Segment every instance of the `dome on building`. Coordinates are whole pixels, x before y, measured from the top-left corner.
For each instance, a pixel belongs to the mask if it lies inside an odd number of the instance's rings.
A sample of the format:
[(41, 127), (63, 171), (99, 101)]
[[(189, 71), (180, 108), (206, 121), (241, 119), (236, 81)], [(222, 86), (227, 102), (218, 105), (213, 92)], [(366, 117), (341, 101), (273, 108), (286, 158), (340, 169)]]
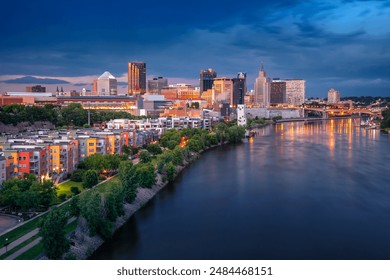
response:
[(98, 79), (98, 80), (107, 79), (117, 79), (109, 72), (107, 71), (103, 73)]

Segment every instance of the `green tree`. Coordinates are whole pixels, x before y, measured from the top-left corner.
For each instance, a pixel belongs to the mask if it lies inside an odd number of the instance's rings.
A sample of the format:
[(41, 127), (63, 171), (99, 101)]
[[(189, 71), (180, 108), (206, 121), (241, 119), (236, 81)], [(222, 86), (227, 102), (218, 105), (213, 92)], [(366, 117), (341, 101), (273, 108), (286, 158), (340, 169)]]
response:
[(98, 192), (94, 190), (89, 191), (82, 192), (79, 198), (79, 203), (80, 215), (85, 218), (87, 222), (90, 235), (93, 236), (98, 233), (98, 228), (101, 222), (100, 221), (101, 217), (100, 212), (100, 196)]
[(140, 153), (140, 154), (139, 158), (141, 162), (146, 163), (150, 162), (152, 159), (150, 152), (149, 152), (146, 150), (142, 150)]
[(172, 152), (173, 158), (172, 163), (177, 166), (178, 165), (182, 165), (183, 163), (184, 158), (184, 154), (183, 149), (178, 146), (174, 148)]
[(150, 144), (146, 146), (146, 150), (153, 155), (157, 155), (162, 153), (162, 150), (159, 144)]
[(135, 184), (138, 186), (147, 188), (151, 188), (155, 182), (156, 180), (156, 176), (154, 168), (152, 164), (150, 163), (140, 163), (135, 166), (136, 167), (134, 179), (135, 179)]
[(227, 135), (228, 141), (231, 143), (237, 143), (241, 142), (245, 135), (245, 128), (241, 126), (237, 126), (237, 125), (228, 128)]
[(67, 219), (60, 209), (52, 209), (47, 216), (43, 221), (40, 228), (40, 234), (42, 237), (42, 241), (43, 247), (45, 251), (46, 256), (50, 259), (60, 259), (63, 254), (69, 249), (69, 242), (67, 238), (66, 239), (65, 227), (67, 223)]
[(119, 177), (123, 187), (124, 197), (126, 202), (131, 203), (133, 202), (136, 197), (137, 192), (137, 188), (138, 186), (135, 177), (136, 170), (134, 166), (131, 161), (123, 161), (120, 163), (119, 170)]
[(56, 196), (56, 188), (54, 187), (54, 183), (50, 180), (44, 180), (40, 186), (40, 203), (45, 207), (47, 207), (55, 200)]
[(101, 154), (96, 154), (98, 153), (86, 157), (83, 161), (83, 162), (85, 165), (85, 169), (87, 169), (92, 170), (90, 169), (96, 170), (99, 174), (102, 173), (103, 170), (107, 168), (108, 164), (107, 163), (107, 158)]
[(85, 188), (91, 188), (97, 184), (99, 179), (98, 172), (97, 174), (96, 170), (88, 170), (84, 173), (83, 177), (83, 181), (82, 183), (84, 187)]
[(196, 139), (192, 139), (192, 138), (188, 140), (187, 145), (190, 151), (196, 152), (200, 152), (198, 151), (202, 150), (202, 145), (201, 141), (200, 141)]
[(176, 168), (172, 163), (168, 163), (166, 166), (166, 177), (169, 182), (175, 181), (174, 180), (177, 174)]

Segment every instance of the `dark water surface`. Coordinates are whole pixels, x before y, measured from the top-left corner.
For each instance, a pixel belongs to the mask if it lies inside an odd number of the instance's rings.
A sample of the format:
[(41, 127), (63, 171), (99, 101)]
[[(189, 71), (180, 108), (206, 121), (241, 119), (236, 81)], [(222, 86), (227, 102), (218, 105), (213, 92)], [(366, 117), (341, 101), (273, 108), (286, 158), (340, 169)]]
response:
[(346, 119), (309, 123), (286, 123), (260, 129), (258, 137), (239, 145), (231, 145), (214, 149), (202, 154), (201, 158), (184, 171), (173, 184), (167, 186), (150, 202), (93, 255), (91, 259), (390, 259), (390, 136), (374, 130), (358, 128), (359, 120)]

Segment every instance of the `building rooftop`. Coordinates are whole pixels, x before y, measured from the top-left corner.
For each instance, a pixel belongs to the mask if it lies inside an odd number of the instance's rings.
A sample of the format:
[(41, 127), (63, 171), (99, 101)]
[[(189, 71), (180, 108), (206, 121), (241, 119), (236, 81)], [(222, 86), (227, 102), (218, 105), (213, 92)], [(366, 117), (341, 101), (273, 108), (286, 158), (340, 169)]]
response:
[(107, 71), (103, 73), (98, 79), (98, 80), (107, 79), (117, 79), (109, 72)]

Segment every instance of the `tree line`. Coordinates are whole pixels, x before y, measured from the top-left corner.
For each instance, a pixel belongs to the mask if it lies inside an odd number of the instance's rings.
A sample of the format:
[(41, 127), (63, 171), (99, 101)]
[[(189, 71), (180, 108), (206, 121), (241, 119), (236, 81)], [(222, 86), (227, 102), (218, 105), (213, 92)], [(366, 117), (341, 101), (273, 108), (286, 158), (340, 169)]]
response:
[[(0, 122), (7, 125), (11, 124), (15, 125), (22, 122), (28, 122), (33, 123), (39, 121), (46, 121), (51, 123), (57, 127), (72, 125), (74, 126), (81, 127), (88, 124), (88, 110), (84, 109), (80, 103), (74, 103), (62, 108), (47, 104), (43, 106), (28, 106), (20, 104), (13, 104), (0, 107)], [(121, 111), (102, 111), (90, 110), (90, 117), (91, 123), (98, 123), (108, 121), (112, 119), (125, 118), (132, 119), (136, 117), (127, 112)]]
[(390, 109), (387, 109), (382, 112), (383, 120), (381, 122), (381, 128), (385, 130), (390, 130)]
[(162, 137), (159, 144), (150, 144), (139, 152), (140, 163), (134, 165), (128, 156), (109, 159), (94, 155), (84, 160), (83, 179), (89, 171), (95, 172), (95, 179), (100, 171), (117, 167), (119, 181), (111, 182), (102, 192), (94, 188), (83, 192), (78, 196), (71, 198), (69, 210), (63, 212), (55, 211), (48, 216), (41, 225), (42, 240), (46, 254), (51, 259), (59, 259), (69, 248), (69, 241), (66, 237), (63, 229), (69, 216), (82, 217), (86, 222), (90, 236), (99, 235), (105, 239), (111, 237), (116, 219), (124, 214), (124, 203), (133, 203), (137, 196), (138, 188), (151, 188), (156, 182), (159, 175), (163, 182), (174, 180), (177, 175), (178, 167), (194, 159), (200, 151), (217, 144), (226, 142), (237, 143), (244, 137), (245, 129), (236, 125), (220, 123), (216, 125), (211, 132), (205, 130), (197, 129), (169, 130)]

